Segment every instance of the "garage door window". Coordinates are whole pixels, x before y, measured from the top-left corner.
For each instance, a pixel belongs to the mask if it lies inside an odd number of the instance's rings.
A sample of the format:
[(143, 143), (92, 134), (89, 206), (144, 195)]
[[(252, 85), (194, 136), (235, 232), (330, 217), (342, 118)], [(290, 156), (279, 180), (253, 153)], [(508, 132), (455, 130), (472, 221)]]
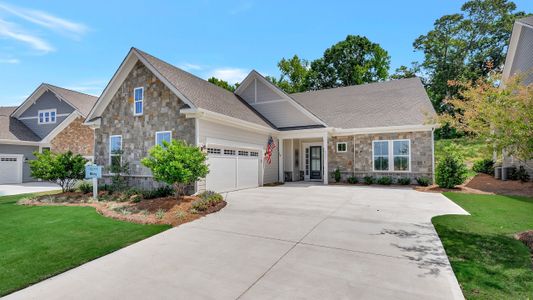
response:
[(11, 157), (2, 157), (1, 159), (0, 157), (0, 161), (3, 162), (16, 162), (17, 160), (17, 158)]
[(236, 153), (236, 151), (235, 150), (225, 149), (224, 151), (224, 155), (230, 155), (234, 156)]
[(252, 151), (251, 153), (250, 151), (250, 156), (254, 157), (258, 157), (259, 155), (259, 153), (257, 152)]
[(238, 151), (238, 155), (241, 156), (249, 156), (249, 152), (247, 151)]
[(207, 152), (210, 154), (221, 154), (221, 149), (217, 148), (207, 148)]

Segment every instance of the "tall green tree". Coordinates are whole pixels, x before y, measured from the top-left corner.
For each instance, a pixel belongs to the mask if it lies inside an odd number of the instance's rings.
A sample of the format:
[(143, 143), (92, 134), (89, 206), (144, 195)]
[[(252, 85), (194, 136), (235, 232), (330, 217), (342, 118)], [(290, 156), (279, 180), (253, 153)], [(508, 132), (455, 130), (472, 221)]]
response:
[(419, 75), (417, 75), (420, 71), (420, 67), (417, 62), (413, 62), (411, 67), (410, 67), (403, 65), (399, 66), (401, 67), (396, 68), (395, 72), (389, 77), (392, 79), (399, 79), (416, 77)]
[(308, 89), (308, 83), (309, 67), (310, 65), (308, 61), (300, 58), (295, 54), (292, 58), (288, 59), (282, 58), (278, 63), (278, 67), (281, 73), (280, 79), (274, 82), (282, 89), (288, 93), (292, 93), (303, 92)]
[(454, 109), (444, 104), (444, 100), (459, 95), (459, 85), (450, 85), (449, 82), (475, 80), (485, 77), (492, 70), (498, 70), (502, 68), (514, 21), (518, 18), (525, 16), (525, 12), (516, 12), (516, 6), (513, 2), (506, 0), (472, 0), (465, 3), (461, 8), (461, 13), (444, 16), (435, 21), (433, 29), (426, 34), (418, 37), (413, 43), (414, 49), (424, 52), (424, 59), (421, 65), (425, 74), (427, 74), (427, 90), (436, 110), (440, 113)]
[(231, 92), (234, 92), (238, 86), (238, 84), (234, 85), (232, 85), (226, 81), (219, 79), (215, 77), (210, 77), (209, 79), (208, 77), (208, 82), (212, 83), (227, 90)]
[(325, 50), (323, 57), (312, 62), (310, 67), (308, 83), (310, 89), (315, 90), (374, 82), (387, 79), (390, 62), (390, 57), (387, 51), (382, 48), (379, 44), (371, 42), (368, 38), (356, 35), (348, 35), (346, 39)]

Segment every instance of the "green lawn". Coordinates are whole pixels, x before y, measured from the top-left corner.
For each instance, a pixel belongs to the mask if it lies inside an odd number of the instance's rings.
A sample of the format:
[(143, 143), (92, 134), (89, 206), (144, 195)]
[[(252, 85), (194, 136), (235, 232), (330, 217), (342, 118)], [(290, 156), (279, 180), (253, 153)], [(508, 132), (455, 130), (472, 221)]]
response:
[(0, 296), (22, 288), (106, 254), (168, 229), (170, 226), (154, 225), (142, 225), (124, 222), (106, 218), (98, 214), (93, 207), (30, 207), (15, 205), (24, 195), (0, 197)]
[(467, 299), (533, 299), (533, 272), (531, 258), (528, 248), (522, 243), (513, 238), (513, 234), (533, 228), (533, 198), (497, 195), (476, 195), (451, 192), (443, 194), (469, 212), (471, 216), (448, 215), (435, 217), (432, 221), (442, 241), (453, 268), (464, 294)]

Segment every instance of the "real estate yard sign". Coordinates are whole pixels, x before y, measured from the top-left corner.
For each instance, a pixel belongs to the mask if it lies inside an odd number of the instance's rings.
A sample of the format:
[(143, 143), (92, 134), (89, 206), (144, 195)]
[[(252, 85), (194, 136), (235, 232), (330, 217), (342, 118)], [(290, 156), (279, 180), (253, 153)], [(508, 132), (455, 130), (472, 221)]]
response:
[(88, 179), (92, 179), (93, 191), (93, 199), (97, 199), (98, 192), (97, 187), (98, 184), (97, 179), (102, 177), (102, 166), (99, 166), (94, 164), (90, 164), (85, 166), (85, 178)]

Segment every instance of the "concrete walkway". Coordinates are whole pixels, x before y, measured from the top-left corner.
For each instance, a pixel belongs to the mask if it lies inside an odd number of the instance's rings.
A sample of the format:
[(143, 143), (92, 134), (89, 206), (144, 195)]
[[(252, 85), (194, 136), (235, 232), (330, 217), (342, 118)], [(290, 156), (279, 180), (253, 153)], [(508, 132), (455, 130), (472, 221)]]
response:
[(59, 185), (47, 182), (27, 182), (29, 183), (13, 184), (0, 184), (0, 196), (12, 195), (29, 193), (44, 192), (46, 191), (61, 190), (61, 188)]
[(408, 189), (288, 184), (283, 186), (245, 190), (228, 194), (228, 206), (218, 213), (167, 231), (8, 296), (9, 299), (262, 299), (463, 299), (462, 294), (439, 239), (430, 221), (433, 216), (444, 214), (462, 214), (466, 212), (440, 194), (418, 192)]

